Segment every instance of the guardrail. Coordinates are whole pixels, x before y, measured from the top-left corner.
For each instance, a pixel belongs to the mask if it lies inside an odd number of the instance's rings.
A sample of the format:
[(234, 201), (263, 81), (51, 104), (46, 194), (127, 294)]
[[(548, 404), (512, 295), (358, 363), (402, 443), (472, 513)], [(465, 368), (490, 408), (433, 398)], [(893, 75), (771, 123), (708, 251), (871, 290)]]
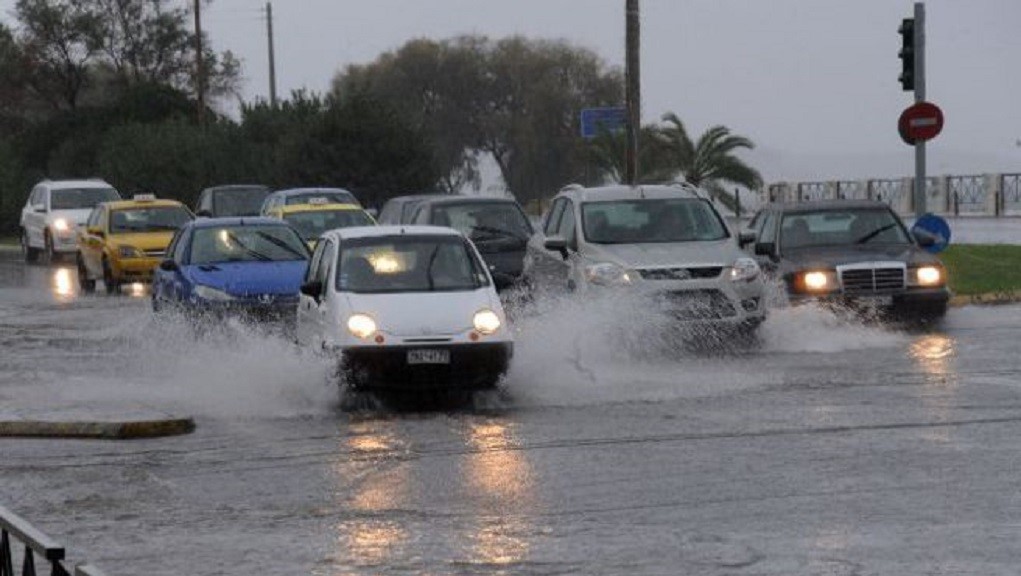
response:
[[(0, 576), (16, 576), (14, 569), (15, 551), (23, 552), (20, 569), (20, 576), (37, 576), (48, 572), (52, 576), (72, 576), (64, 565), (65, 557), (65, 548), (37, 529), (25, 520), (4, 507), (0, 506)], [(105, 576), (102, 572), (90, 565), (82, 564), (75, 567), (73, 576)], [(40, 562), (49, 565), (44, 571), (37, 571), (36, 565), (37, 555)], [(12, 544), (12, 540), (20, 545), (20, 551)]]
[[(926, 182), (926, 210), (933, 213), (958, 216), (1021, 216), (1021, 173), (1003, 173), (998, 174), (947, 175), (927, 177)], [(759, 193), (761, 202), (800, 202), (818, 200), (847, 199), (875, 199), (885, 202), (902, 214), (914, 213), (914, 178), (877, 179), (792, 182), (780, 182), (772, 183)]]

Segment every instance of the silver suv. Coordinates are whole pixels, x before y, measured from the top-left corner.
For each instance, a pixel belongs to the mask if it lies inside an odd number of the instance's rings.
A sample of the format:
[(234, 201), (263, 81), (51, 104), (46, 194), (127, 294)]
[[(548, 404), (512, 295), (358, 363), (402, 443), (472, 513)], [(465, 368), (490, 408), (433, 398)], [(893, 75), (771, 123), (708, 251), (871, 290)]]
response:
[(585, 291), (616, 287), (639, 291), (656, 299), (666, 311), (681, 321), (719, 324), (736, 327), (756, 327), (765, 317), (764, 283), (757, 263), (740, 250), (738, 241), (704, 193), (691, 185), (679, 183), (674, 185), (587, 188), (571, 185), (560, 191), (544, 217), (541, 229), (529, 242), (525, 265), (526, 279), (539, 286)]
[(26, 261), (36, 261), (42, 253), (46, 261), (51, 261), (59, 254), (77, 252), (76, 227), (84, 223), (95, 206), (102, 202), (120, 200), (120, 194), (108, 183), (99, 179), (83, 180), (45, 180), (37, 184), (30, 193), (22, 212), (20, 220), (21, 232), (21, 244)]

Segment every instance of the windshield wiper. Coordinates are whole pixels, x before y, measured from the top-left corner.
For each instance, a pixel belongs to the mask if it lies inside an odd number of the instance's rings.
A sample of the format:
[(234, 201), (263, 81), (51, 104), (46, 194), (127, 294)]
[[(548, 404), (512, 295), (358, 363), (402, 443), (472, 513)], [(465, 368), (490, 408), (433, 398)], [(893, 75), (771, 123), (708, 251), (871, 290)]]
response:
[(896, 226), (896, 223), (891, 223), (876, 229), (855, 241), (855, 244), (862, 244), (866, 243), (874, 238), (883, 232), (892, 228)]
[(256, 232), (259, 236), (290, 253), (305, 259), (306, 255), (286, 244), (283, 240), (274, 237), (264, 232)]
[[(228, 231), (228, 238), (234, 242), (243, 250), (259, 261), (268, 261), (272, 260), (270, 257), (251, 248), (244, 243), (233, 233)], [(231, 261), (237, 261), (236, 259)]]

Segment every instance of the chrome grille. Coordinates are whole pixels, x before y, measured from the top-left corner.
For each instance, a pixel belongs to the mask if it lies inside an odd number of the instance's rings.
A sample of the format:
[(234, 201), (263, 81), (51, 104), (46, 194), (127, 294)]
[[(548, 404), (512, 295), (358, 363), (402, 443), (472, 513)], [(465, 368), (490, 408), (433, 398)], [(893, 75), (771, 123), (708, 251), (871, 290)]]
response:
[(701, 279), (710, 279), (719, 277), (723, 270), (723, 266), (704, 266), (702, 267), (675, 267), (653, 268), (642, 269), (638, 270), (641, 277), (647, 280), (678, 280)]
[(845, 294), (860, 294), (887, 293), (902, 290), (904, 286), (905, 268), (856, 268), (854, 269), (846, 269), (841, 271), (841, 283)]

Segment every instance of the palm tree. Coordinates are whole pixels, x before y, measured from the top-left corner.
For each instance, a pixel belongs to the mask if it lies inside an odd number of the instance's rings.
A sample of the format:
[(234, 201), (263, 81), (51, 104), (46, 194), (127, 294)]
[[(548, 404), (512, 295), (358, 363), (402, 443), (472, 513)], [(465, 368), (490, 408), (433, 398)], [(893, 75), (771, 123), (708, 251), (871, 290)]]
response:
[[(590, 160), (604, 181), (616, 183), (622, 182), (626, 171), (626, 134), (623, 130), (615, 131), (600, 130), (588, 145)], [(670, 158), (665, 152), (657, 135), (659, 128), (652, 124), (641, 127), (639, 153), (639, 181), (644, 183), (659, 182), (672, 179), (676, 171), (669, 163)]]
[(693, 143), (682, 121), (672, 112), (662, 116), (666, 125), (658, 129), (655, 135), (667, 155), (675, 177), (679, 173), (691, 184), (705, 189), (730, 208), (734, 208), (735, 198), (724, 187), (723, 183), (731, 183), (750, 189), (759, 189), (762, 185), (762, 178), (759, 172), (733, 154), (738, 149), (754, 149), (754, 144), (749, 138), (731, 133), (727, 127), (720, 125), (709, 128)]

